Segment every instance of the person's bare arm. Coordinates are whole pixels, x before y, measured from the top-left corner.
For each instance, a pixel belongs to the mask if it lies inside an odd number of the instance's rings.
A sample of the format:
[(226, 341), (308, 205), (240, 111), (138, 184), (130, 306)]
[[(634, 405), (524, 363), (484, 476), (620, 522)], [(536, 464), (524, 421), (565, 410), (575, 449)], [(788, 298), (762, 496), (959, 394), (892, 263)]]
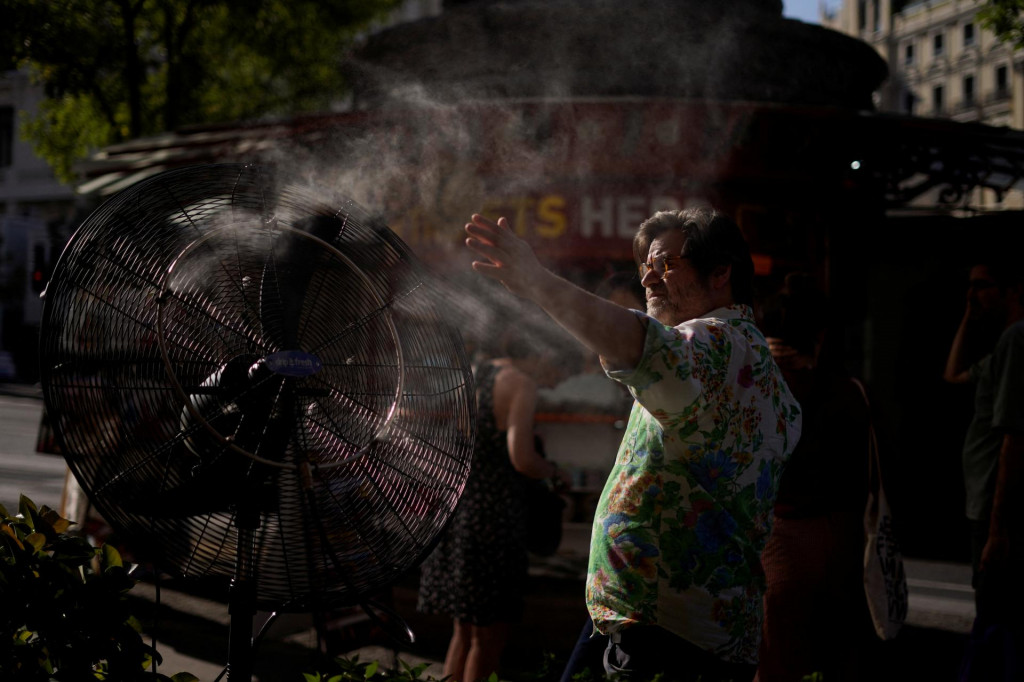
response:
[(559, 324), (591, 350), (600, 355), (607, 367), (614, 369), (629, 369), (635, 367), (641, 358), (646, 331), (643, 325), (632, 312), (612, 302), (585, 291), (543, 267), (529, 245), (513, 233), (504, 217), (494, 222), (475, 214), (465, 228), (469, 236), (466, 245), (482, 259), (473, 262), (473, 270), (499, 281), (511, 292), (536, 303)]
[(496, 379), (495, 388), (495, 401), (501, 403), (507, 405), (507, 413), (504, 418), (507, 425), (506, 439), (510, 460), (515, 470), (533, 479), (552, 478), (558, 476), (560, 471), (556, 464), (542, 457), (535, 449), (535, 413), (537, 402), (537, 385), (530, 377), (514, 369), (508, 368), (502, 370)]
[(972, 312), (969, 303), (953, 340), (944, 371), (943, 378), (946, 382), (956, 384), (968, 383), (970, 378), (966, 355), (966, 341), (972, 321)]
[[(1021, 495), (1024, 495), (1024, 432), (1007, 432), (1003, 438), (999, 459), (997, 476), (990, 520), (989, 537), (982, 551), (981, 566), (983, 570), (1005, 560), (1009, 556), (1012, 520), (1021, 516), (1010, 505), (1021, 505)], [(1019, 529), (1013, 529), (1015, 536), (1019, 537)]]

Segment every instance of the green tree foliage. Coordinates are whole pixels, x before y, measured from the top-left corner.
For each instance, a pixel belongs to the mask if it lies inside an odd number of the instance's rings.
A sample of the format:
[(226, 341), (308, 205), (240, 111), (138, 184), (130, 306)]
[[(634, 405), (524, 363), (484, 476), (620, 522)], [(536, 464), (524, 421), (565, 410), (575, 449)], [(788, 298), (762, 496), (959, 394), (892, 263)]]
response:
[(65, 182), (73, 179), (72, 164), (97, 147), (194, 124), (244, 120), (323, 110), (343, 96), (346, 87), (340, 66), (347, 48), (358, 34), (400, 4), (400, 0), (1, 0), (0, 60), (9, 65), (27, 66), (45, 88), (46, 100), (22, 132)]
[[(126, 595), (134, 583), (113, 546), (94, 547), (84, 538), (67, 533), (72, 523), (45, 506), (39, 508), (23, 495), (16, 517), (0, 506), (0, 677), (7, 682), (71, 682), (79, 680), (137, 680), (159, 655), (141, 638), (139, 623), (131, 613)], [(145, 677), (156, 682), (196, 682), (196, 678), (186, 672), (170, 677), (156, 673)]]
[(982, 26), (987, 29), (992, 31), (1000, 41), (1009, 44), (1015, 49), (1024, 48), (1024, 0), (988, 0), (979, 12), (978, 17)]

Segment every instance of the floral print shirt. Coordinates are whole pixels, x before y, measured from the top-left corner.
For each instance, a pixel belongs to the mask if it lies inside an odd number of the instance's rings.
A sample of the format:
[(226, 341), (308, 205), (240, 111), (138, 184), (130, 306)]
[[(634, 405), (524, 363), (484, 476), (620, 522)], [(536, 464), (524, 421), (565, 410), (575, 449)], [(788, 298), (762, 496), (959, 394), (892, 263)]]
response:
[(800, 407), (788, 389), (748, 306), (736, 305), (717, 309), (673, 328), (635, 310), (648, 329), (641, 363), (632, 370), (606, 372), (627, 387), (636, 399), (613, 467), (598, 504), (594, 522), (586, 592), (588, 608), (598, 631), (607, 634), (635, 624), (658, 625), (730, 662), (756, 663), (761, 627), (764, 578), (759, 558), (770, 532), (773, 504), (783, 463), (797, 444), (801, 422)]

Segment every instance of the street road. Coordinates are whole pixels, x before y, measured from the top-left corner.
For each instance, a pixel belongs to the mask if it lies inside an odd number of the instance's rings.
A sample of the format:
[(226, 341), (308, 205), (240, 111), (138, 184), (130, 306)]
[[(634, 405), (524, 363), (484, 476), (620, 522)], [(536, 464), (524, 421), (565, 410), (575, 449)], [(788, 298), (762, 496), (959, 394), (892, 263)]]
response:
[(19, 496), (24, 493), (39, 506), (46, 505), (59, 510), (66, 466), (62, 457), (35, 453), (35, 445), (42, 408), (42, 400), (35, 398), (0, 396), (0, 480), (0, 503), (11, 513), (17, 513)]

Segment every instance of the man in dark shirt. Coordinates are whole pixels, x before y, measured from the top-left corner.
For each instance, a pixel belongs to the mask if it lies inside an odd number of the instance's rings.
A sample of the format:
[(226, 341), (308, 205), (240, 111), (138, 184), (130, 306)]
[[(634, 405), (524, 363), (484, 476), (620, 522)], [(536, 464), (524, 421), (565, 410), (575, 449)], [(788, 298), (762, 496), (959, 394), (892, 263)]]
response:
[[(965, 438), (963, 460), (966, 494), (966, 512), (972, 527), (972, 553), (977, 612), (975, 633), (993, 626), (1003, 628), (1014, 637), (1013, 650), (1017, 658), (1024, 649), (1024, 635), (1021, 615), (1024, 611), (1024, 529), (1024, 423), (1024, 278), (1018, 264), (990, 262), (976, 265), (970, 271), (966, 311), (952, 345), (944, 377), (950, 383), (975, 383), (975, 413)], [(968, 367), (966, 350), (985, 319), (996, 319), (1004, 329), (991, 353)], [(992, 670), (987, 670), (974, 679), (994, 679)]]

